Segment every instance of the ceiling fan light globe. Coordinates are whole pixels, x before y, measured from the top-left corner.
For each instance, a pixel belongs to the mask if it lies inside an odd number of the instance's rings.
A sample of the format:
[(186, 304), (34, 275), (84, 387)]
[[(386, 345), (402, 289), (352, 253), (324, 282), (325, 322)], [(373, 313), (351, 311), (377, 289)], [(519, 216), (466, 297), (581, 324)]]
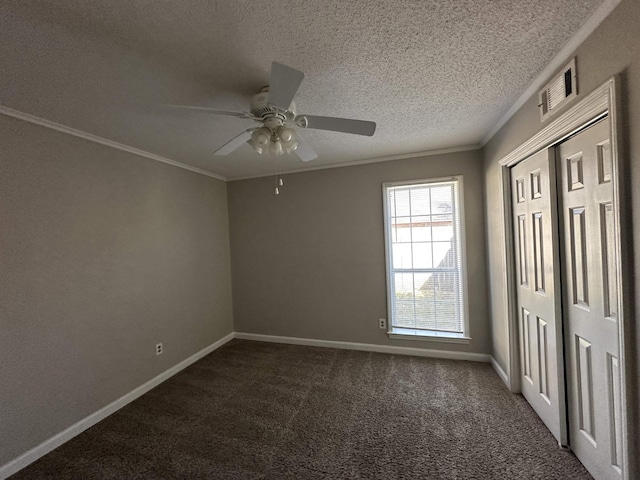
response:
[(281, 141), (285, 143), (291, 143), (295, 138), (295, 132), (293, 129), (286, 127), (282, 127), (278, 129), (278, 135)]
[(249, 141), (250, 146), (254, 149), (254, 151), (260, 155), (263, 154), (263, 148), (254, 144), (252, 141)]
[(247, 142), (258, 154), (262, 154), (264, 149), (264, 145), (259, 144), (254, 138), (252, 138)]
[(259, 146), (264, 147), (268, 146), (271, 138), (271, 131), (264, 127), (252, 132), (252, 140), (255, 144)]
[(290, 153), (297, 149), (299, 143), (295, 138), (290, 144), (286, 145), (283, 144), (284, 150), (285, 148), (286, 153)]
[(284, 150), (281, 142), (279, 141), (275, 141), (270, 144), (269, 148), (269, 152), (275, 156), (279, 156), (284, 154)]
[(251, 138), (248, 142), (255, 151), (259, 154), (263, 153), (264, 149), (268, 147), (271, 139), (271, 131), (264, 127), (252, 132)]
[(291, 152), (297, 148), (298, 142), (297, 136), (295, 130), (287, 127), (281, 127), (278, 131), (278, 135), (282, 144), (282, 146), (287, 153)]

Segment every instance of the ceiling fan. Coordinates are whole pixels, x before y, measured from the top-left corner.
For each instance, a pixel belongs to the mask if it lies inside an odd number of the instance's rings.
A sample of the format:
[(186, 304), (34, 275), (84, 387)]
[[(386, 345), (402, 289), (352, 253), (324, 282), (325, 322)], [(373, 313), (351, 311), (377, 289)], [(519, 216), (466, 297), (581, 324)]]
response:
[(260, 92), (252, 97), (249, 112), (236, 112), (199, 107), (170, 105), (167, 106), (200, 113), (231, 116), (249, 119), (262, 123), (261, 127), (248, 129), (226, 143), (215, 151), (214, 155), (227, 155), (246, 142), (259, 154), (267, 152), (276, 155), (293, 152), (304, 162), (315, 159), (317, 155), (291, 126), (333, 131), (370, 136), (374, 134), (376, 127), (375, 122), (313, 115), (297, 115), (294, 98), (304, 77), (304, 73), (293, 68), (273, 61), (271, 70), (269, 86), (262, 88)]

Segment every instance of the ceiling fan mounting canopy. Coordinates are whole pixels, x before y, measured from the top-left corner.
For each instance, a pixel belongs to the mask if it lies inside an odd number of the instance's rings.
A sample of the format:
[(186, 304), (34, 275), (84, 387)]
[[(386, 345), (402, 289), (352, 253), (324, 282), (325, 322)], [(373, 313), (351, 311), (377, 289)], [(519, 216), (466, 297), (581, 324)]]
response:
[(261, 127), (246, 130), (216, 150), (213, 155), (227, 155), (246, 142), (259, 154), (268, 152), (274, 155), (293, 152), (304, 162), (312, 160), (318, 156), (289, 125), (293, 124), (299, 127), (326, 130), (370, 136), (374, 134), (376, 127), (375, 122), (340, 118), (309, 115), (297, 115), (294, 98), (304, 77), (303, 72), (273, 61), (269, 86), (264, 87), (250, 99), (250, 112), (233, 112), (199, 107), (181, 106), (170, 106), (196, 112), (239, 117), (262, 123)]

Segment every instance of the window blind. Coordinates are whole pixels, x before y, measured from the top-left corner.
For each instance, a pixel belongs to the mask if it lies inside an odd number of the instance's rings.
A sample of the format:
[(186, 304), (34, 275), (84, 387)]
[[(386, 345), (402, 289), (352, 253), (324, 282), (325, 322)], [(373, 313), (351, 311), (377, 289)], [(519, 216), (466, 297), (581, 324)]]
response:
[(397, 328), (439, 332), (464, 333), (463, 291), (462, 284), (462, 256), (460, 238), (460, 221), (458, 196), (458, 180), (442, 182), (386, 186), (386, 194), (388, 267), (391, 307), (391, 326)]

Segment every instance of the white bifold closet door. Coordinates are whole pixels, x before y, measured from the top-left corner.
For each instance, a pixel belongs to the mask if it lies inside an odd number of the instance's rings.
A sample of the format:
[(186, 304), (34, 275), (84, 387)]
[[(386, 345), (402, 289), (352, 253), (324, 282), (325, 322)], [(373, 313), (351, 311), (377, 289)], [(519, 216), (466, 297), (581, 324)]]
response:
[(561, 180), (558, 185), (561, 219), (563, 309), (567, 366), (570, 447), (595, 479), (622, 479), (623, 460), (621, 402), (621, 384), (618, 321), (618, 292), (619, 275), (616, 269), (616, 227), (614, 220), (612, 177), (612, 163), (609, 120), (605, 119), (578, 134), (556, 147)]
[(521, 389), (524, 396), (561, 445), (567, 445), (566, 402), (564, 380), (561, 308), (557, 205), (556, 190), (556, 174), (553, 148), (537, 153), (511, 168), (513, 219), (515, 247), (518, 323), (521, 369)]

